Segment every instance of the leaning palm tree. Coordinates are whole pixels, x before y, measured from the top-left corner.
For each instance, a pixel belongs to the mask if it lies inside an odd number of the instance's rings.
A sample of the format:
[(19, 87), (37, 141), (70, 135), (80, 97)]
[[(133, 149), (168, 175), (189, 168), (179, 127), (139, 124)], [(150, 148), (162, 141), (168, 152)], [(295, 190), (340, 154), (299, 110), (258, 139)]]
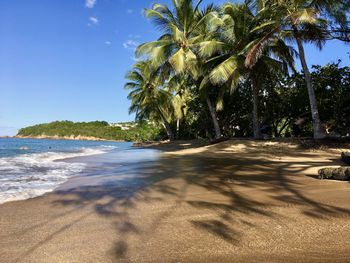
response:
[(262, 86), (262, 77), (268, 74), (274, 75), (279, 71), (287, 72), (288, 66), (293, 66), (293, 49), (286, 45), (274, 32), (269, 35), (268, 41), (264, 41), (264, 49), (260, 49), (255, 55), (255, 59), (253, 63), (246, 63), (249, 51), (253, 47), (263, 39), (269, 31), (269, 22), (263, 14), (254, 14), (248, 4), (236, 4), (228, 3), (223, 6), (222, 11), (222, 16), (218, 15), (210, 21), (218, 27), (213, 29), (217, 31), (216, 37), (200, 42), (200, 55), (207, 58), (207, 63), (215, 65), (208, 76), (210, 80), (213, 84), (220, 85), (226, 84), (232, 93), (242, 79), (249, 79), (252, 87), (253, 101), (253, 132), (255, 138), (260, 138), (259, 120), (258, 113), (258, 96)]
[(129, 113), (136, 113), (136, 119), (140, 120), (147, 119), (161, 122), (165, 129), (170, 140), (174, 140), (174, 134), (171, 128), (170, 122), (173, 109), (171, 105), (172, 94), (162, 88), (164, 82), (164, 78), (159, 68), (155, 69), (149, 61), (140, 61), (134, 65), (134, 69), (127, 73), (126, 78), (130, 81), (125, 84), (125, 89), (130, 90), (128, 97), (131, 101), (131, 105), (129, 109)]

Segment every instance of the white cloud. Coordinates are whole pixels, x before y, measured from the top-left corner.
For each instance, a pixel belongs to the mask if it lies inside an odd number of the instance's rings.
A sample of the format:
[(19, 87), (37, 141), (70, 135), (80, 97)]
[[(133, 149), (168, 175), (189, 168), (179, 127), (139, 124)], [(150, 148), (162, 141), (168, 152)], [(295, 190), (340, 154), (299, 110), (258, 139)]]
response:
[(105, 41), (106, 46), (107, 45), (111, 45), (112, 44), (111, 41)]
[(96, 3), (96, 0), (85, 0), (85, 6), (88, 8), (93, 8)]
[(90, 16), (92, 17), (89, 17), (90, 24), (89, 22), (90, 26), (92, 24), (97, 25), (99, 23), (99, 19), (98, 21), (97, 17), (96, 17)]
[(139, 44), (138, 42), (130, 39), (128, 40), (123, 43), (123, 47), (126, 49), (133, 50), (137, 49), (136, 48)]
[(137, 39), (141, 38), (141, 35), (137, 34), (133, 35), (135, 34), (130, 34), (129, 33), (128, 38), (133, 39)]
[(132, 14), (134, 12), (133, 9), (127, 9), (126, 13), (127, 11), (127, 14)]

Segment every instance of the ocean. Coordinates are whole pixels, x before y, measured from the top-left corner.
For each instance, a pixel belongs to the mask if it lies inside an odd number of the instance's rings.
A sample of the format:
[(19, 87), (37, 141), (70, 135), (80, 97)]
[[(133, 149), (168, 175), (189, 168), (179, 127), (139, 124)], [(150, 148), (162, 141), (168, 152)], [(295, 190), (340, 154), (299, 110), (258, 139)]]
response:
[[(132, 143), (126, 142), (86, 141), (59, 140), (33, 139), (5, 138), (0, 138), (0, 204), (10, 201), (26, 199), (42, 195), (55, 189), (61, 184), (67, 181), (69, 178), (82, 173), (87, 167), (89, 163), (83, 162), (84, 158), (77, 158), (77, 161), (71, 161), (67, 162), (63, 159), (79, 157), (98, 155), (112, 153), (120, 159), (131, 159), (132, 154), (140, 152), (136, 149), (132, 152)], [(134, 157), (133, 161), (138, 161)]]

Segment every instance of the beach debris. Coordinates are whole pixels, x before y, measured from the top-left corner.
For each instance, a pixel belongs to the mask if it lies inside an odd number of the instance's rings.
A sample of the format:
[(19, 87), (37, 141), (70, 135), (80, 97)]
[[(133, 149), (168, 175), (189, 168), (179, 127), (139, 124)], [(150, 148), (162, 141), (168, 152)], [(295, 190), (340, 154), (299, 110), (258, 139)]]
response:
[(341, 167), (337, 168), (324, 168), (319, 170), (318, 173), (319, 174), (318, 178), (321, 179), (330, 179), (339, 180), (343, 181), (350, 180), (350, 167)]
[(348, 165), (350, 165), (350, 152), (342, 152), (341, 157), (342, 161)]

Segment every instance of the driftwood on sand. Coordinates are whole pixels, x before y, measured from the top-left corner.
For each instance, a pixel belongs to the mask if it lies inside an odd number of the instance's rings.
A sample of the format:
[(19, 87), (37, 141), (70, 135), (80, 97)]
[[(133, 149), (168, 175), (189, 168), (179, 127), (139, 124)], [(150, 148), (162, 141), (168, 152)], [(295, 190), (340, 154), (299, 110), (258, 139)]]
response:
[(332, 179), (345, 181), (346, 180), (350, 180), (350, 167), (341, 167), (337, 168), (324, 168), (319, 170), (318, 172), (319, 176), (318, 178), (321, 179)]

